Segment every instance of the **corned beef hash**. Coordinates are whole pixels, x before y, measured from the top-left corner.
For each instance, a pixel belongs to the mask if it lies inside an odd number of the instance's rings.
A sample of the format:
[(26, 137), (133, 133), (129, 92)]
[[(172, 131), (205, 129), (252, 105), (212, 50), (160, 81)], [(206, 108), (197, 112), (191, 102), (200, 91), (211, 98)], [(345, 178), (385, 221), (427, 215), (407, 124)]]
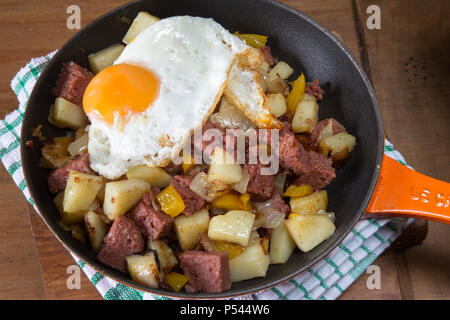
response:
[(212, 19), (184, 16), (160, 19), (141, 11), (132, 23), (122, 42), (88, 55), (90, 71), (73, 62), (64, 63), (54, 90), (56, 98), (47, 120), (56, 127), (69, 129), (66, 136), (46, 139), (35, 128), (35, 133), (42, 141), (41, 166), (49, 169), (48, 186), (61, 217), (61, 225), (81, 242), (87, 240), (101, 262), (130, 276), (134, 282), (150, 287), (178, 291), (215, 293), (229, 289), (234, 282), (265, 276), (270, 264), (286, 264), (295, 248), (307, 253), (334, 233), (334, 212), (327, 212), (327, 185), (336, 177), (336, 169), (343, 165), (355, 145), (355, 138), (335, 119), (318, 120), (318, 103), (325, 95), (317, 79), (309, 82), (286, 63), (272, 56), (264, 35), (230, 33)]

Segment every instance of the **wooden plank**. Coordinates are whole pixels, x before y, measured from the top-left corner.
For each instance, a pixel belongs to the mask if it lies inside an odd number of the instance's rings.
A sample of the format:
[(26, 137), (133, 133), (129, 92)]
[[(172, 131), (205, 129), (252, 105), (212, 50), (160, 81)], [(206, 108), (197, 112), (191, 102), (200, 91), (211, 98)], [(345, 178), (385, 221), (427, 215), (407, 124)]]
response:
[[(0, 33), (3, 40), (0, 44), (0, 65), (3, 71), (0, 79), (4, 85), (0, 87), (0, 102), (3, 107), (0, 111), (2, 115), (16, 107), (16, 100), (8, 85), (9, 81), (19, 68), (28, 61), (31, 57), (45, 54), (65, 43), (76, 31), (65, 28), (66, 8), (72, 3), (66, 0), (55, 3), (48, 0), (42, 0), (24, 3), (10, 0), (5, 0), (2, 4), (3, 9), (0, 13), (0, 24), (3, 24)], [(81, 290), (67, 290), (66, 285), (67, 276), (66, 267), (74, 263), (69, 254), (53, 236), (45, 225), (33, 211), (31, 207), (27, 206), (29, 212), (38, 249), (42, 268), (42, 276), (46, 297), (52, 299), (94, 299), (99, 298), (99, 294), (84, 276)], [(360, 45), (353, 18), (352, 9), (352, 2), (348, 0), (319, 0), (314, 2), (306, 0), (286, 0), (284, 2), (309, 15), (329, 29), (336, 33), (359, 60)], [(386, 253), (375, 262), (382, 268), (382, 291), (367, 290), (365, 283), (368, 275), (365, 274), (352, 285), (343, 295), (342, 299), (373, 298), (382, 298), (397, 299), (401, 297), (394, 257), (392, 253)], [(82, 11), (82, 24), (85, 25), (94, 18), (127, 1), (92, 1), (82, 0), (77, 2)], [(12, 210), (23, 210), (23, 201), (17, 200)], [(16, 192), (16, 199), (21, 199), (20, 193), (12, 185), (11, 192)], [(11, 271), (4, 275), (0, 273), (0, 280), (11, 276)], [(16, 227), (23, 232), (27, 232), (22, 225)]]
[[(7, 172), (2, 168), (0, 171), (0, 186), (1, 190), (0, 195), (1, 212), (0, 217), (0, 299), (40, 299), (44, 298), (44, 289), (40, 274), (40, 266), (35, 244), (31, 231), (31, 225), (26, 211), (23, 197)], [(0, 107), (3, 111), (3, 104)]]
[[(377, 4), (381, 10), (381, 30), (370, 30), (362, 27), (362, 36), (367, 48), (368, 62), (370, 66), (373, 83), (382, 113), (385, 130), (390, 139), (407, 160), (416, 170), (442, 180), (450, 181), (450, 136), (448, 104), (450, 100), (450, 90), (448, 74), (450, 64), (448, 35), (450, 31), (450, 5), (449, 1), (432, 0), (425, 2), (417, 0), (378, 1), (364, 0), (355, 0), (360, 21), (365, 23), (367, 18), (366, 9), (370, 4)], [(450, 272), (448, 268), (450, 256), (450, 248), (444, 244), (449, 242), (448, 226), (430, 222), (428, 236), (421, 245), (395, 252), (395, 261), (398, 272), (402, 297), (406, 299), (450, 299)]]
[(72, 274), (67, 274), (67, 268), (74, 265), (78, 267), (76, 263), (70, 254), (54, 236), (43, 221), (34, 210), (31, 205), (27, 205), (27, 211), (29, 212), (31, 221), (33, 225), (33, 232), (36, 242), (42, 268), (42, 279), (45, 286), (46, 299), (101, 299), (101, 296), (80, 269), (81, 277), (80, 289), (68, 289), (67, 284), (68, 277)]
[[(36, 216), (33, 211), (25, 210), (26, 203), (21, 194), (6, 171), (1, 168), (0, 173), (0, 202), (2, 209), (0, 220), (0, 299), (13, 299), (72, 298), (76, 299), (89, 298), (98, 298), (99, 294), (83, 275), (82, 290), (76, 293), (65, 289), (66, 267), (74, 262), (69, 255)], [(17, 100), (9, 85), (10, 81), (20, 68), (33, 57), (44, 55), (63, 45), (78, 30), (67, 30), (66, 25), (66, 9), (73, 1), (52, 1), (46, 0), (17, 2), (13, 0), (3, 0), (0, 12), (0, 65), (2, 72), (0, 76), (0, 117), (3, 117), (17, 107)], [(80, 6), (83, 25), (104, 13), (127, 2), (126, 0), (102, 1), (94, 1), (80, 0), (75, 3)], [(42, 239), (48, 237), (49, 241), (37, 241), (39, 249), (39, 255), (43, 260), (39, 261), (35, 242), (31, 230), (30, 217), (37, 238)], [(45, 255), (46, 250), (51, 250), (54, 246), (55, 255), (51, 261), (45, 260), (52, 255)], [(58, 293), (63, 290), (67, 290), (63, 295)], [(55, 265), (61, 269), (54, 270)], [(29, 218), (27, 211), (31, 214)]]

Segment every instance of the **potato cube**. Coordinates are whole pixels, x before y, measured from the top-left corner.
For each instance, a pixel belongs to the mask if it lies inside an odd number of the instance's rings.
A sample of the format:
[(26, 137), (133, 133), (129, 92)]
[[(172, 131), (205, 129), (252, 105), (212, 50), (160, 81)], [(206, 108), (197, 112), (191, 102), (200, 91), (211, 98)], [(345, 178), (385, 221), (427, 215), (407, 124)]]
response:
[(349, 152), (351, 152), (356, 144), (356, 138), (348, 133), (342, 132), (327, 138), (323, 139), (319, 144), (319, 149), (320, 153), (327, 156), (331, 153), (331, 155), (338, 154), (346, 149)]
[(79, 106), (61, 97), (56, 97), (54, 106), (50, 108), (50, 114), (51, 123), (58, 127), (63, 128), (78, 129), (86, 126), (87, 118), (85, 114), (83, 109)]
[(273, 80), (277, 79), (278, 75), (283, 80), (287, 79), (292, 75), (294, 71), (286, 62), (282, 61), (280, 61), (273, 67), (269, 73), (268, 78), (269, 76), (269, 81), (273, 81)]
[(245, 280), (257, 277), (264, 277), (268, 269), (270, 261), (269, 255), (265, 252), (260, 242), (257, 242), (245, 248), (245, 249), (241, 254), (229, 261), (230, 270), (231, 276), (231, 281), (236, 282)]
[(282, 93), (275, 93), (273, 94), (268, 94), (267, 99), (267, 105), (270, 111), (274, 116), (279, 117), (286, 113), (287, 109), (286, 99)]
[(70, 171), (66, 187), (64, 193), (63, 208), (65, 212), (70, 213), (76, 213), (82, 211), (87, 211), (91, 205), (94, 201), (98, 192), (103, 185), (103, 181), (101, 177), (94, 175), (79, 172), (75, 171)]
[(283, 221), (278, 227), (273, 229), (271, 234), (270, 243), (270, 252), (269, 250), (270, 262), (272, 264), (281, 264), (286, 262), (289, 258), (297, 245), (290, 235)]
[(127, 44), (131, 42), (137, 35), (149, 26), (156, 22), (160, 20), (159, 18), (153, 16), (146, 12), (143, 11), (138, 13), (138, 14), (131, 25), (128, 31), (122, 40), (125, 44)]
[(129, 272), (132, 280), (136, 282), (147, 286), (151, 288), (159, 288), (160, 277), (156, 260), (153, 252), (149, 252), (144, 255), (131, 255), (126, 258)]
[(247, 246), (254, 222), (255, 218), (254, 214), (247, 211), (237, 210), (231, 210), (225, 214), (216, 216), (210, 220), (208, 232), (208, 237), (213, 240), (226, 241), (244, 246)]
[(119, 57), (125, 47), (123, 44), (118, 43), (99, 51), (95, 53), (90, 54), (88, 57), (89, 64), (92, 72), (96, 74), (107, 67), (111, 66), (115, 60)]
[(94, 252), (98, 252), (107, 231), (106, 226), (103, 220), (99, 215), (92, 211), (88, 211), (84, 216), (84, 220), (85, 226), (87, 231), (91, 246)]
[(333, 234), (335, 230), (335, 226), (328, 217), (319, 215), (298, 215), (300, 216), (285, 220), (286, 228), (300, 250), (304, 252), (310, 251)]
[(55, 137), (45, 142), (44, 146), (41, 149), (42, 155), (42, 159), (40, 160), (40, 164), (47, 168), (52, 169), (59, 168), (70, 160), (72, 159), (71, 155), (68, 151), (69, 147), (73, 142), (73, 138), (69, 137)]
[(110, 220), (113, 220), (117, 217), (125, 213), (140, 201), (144, 193), (150, 190), (151, 186), (145, 181), (138, 179), (130, 179), (128, 180), (115, 181), (106, 183), (105, 188), (105, 192), (103, 208), (106, 215)]
[(315, 126), (318, 120), (318, 104), (313, 96), (314, 100), (310, 99), (306, 93), (303, 98), (298, 105), (293, 118), (292, 123), (292, 128), (294, 133), (299, 133), (310, 132)]
[(169, 185), (172, 178), (172, 176), (166, 172), (166, 171), (159, 167), (153, 167), (149, 166), (145, 165), (139, 165), (130, 169), (127, 174), (127, 179), (139, 179), (143, 180), (147, 182), (152, 186), (162, 189)]
[(208, 181), (211, 182), (215, 180), (219, 181), (226, 184), (232, 184), (236, 183), (240, 181), (242, 177), (242, 170), (241, 166), (237, 163), (235, 158), (220, 147), (216, 147), (211, 158), (211, 163), (208, 172)]
[(152, 240), (148, 242), (148, 247), (153, 250), (156, 251), (159, 263), (160, 263), (161, 278), (168, 274), (178, 263), (178, 261), (173, 251), (167, 244), (160, 240)]
[(184, 252), (186, 250), (193, 249), (199, 242), (201, 233), (207, 232), (210, 220), (208, 211), (207, 209), (203, 209), (190, 216), (181, 215), (176, 218), (174, 222), (175, 231), (181, 248)]
[(312, 215), (316, 214), (320, 210), (325, 210), (326, 212), (328, 202), (327, 191), (325, 190), (322, 190), (315, 192), (306, 196), (294, 198), (290, 199), (291, 212), (293, 212), (302, 215)]
[(71, 213), (65, 212), (63, 208), (64, 195), (64, 191), (62, 191), (56, 195), (53, 201), (58, 211), (61, 216), (62, 221), (66, 224), (75, 224), (83, 222), (84, 212), (84, 211), (77, 212)]

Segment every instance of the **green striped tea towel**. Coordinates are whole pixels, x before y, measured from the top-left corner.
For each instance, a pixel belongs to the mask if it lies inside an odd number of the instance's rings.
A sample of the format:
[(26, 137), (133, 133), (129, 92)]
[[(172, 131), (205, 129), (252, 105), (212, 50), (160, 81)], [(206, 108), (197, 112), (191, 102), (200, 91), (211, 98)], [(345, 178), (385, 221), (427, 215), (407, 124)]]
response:
[[(328, 256), (305, 272), (294, 278), (276, 287), (253, 294), (237, 297), (239, 299), (336, 299), (353, 283), (400, 234), (414, 219), (371, 219), (358, 222), (343, 242), (336, 247)], [(19, 107), (0, 121), (0, 157), (6, 169), (29, 202), (34, 205), (26, 185), (21, 167), (19, 147), (21, 125), (28, 98), (39, 75), (55, 52), (52, 52), (46, 56), (33, 59), (23, 68), (17, 74), (11, 82), (12, 89), (18, 97)], [(136, 290), (118, 283), (113, 280), (98, 273), (78, 258), (73, 255), (75, 260), (105, 299), (167, 299), (162, 297)], [(395, 151), (391, 143), (387, 140), (385, 150), (387, 155), (400, 162), (406, 164), (404, 159), (399, 152)]]

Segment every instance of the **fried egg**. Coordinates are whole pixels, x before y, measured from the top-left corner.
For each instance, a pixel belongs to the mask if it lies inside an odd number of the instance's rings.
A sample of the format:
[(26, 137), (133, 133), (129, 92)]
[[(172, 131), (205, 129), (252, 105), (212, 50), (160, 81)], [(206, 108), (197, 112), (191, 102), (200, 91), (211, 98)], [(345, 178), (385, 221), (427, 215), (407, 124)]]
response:
[(240, 109), (252, 120), (257, 124), (259, 128), (281, 128), (282, 124), (277, 119), (270, 111), (267, 105), (267, 99), (261, 86), (259, 80), (260, 74), (257, 68), (264, 59), (260, 50), (250, 49), (243, 55), (232, 65), (227, 84), (224, 91), (224, 95), (232, 104)]
[(89, 84), (83, 96), (83, 107), (90, 120), (88, 149), (91, 167), (106, 178), (115, 179), (126, 173), (129, 168), (142, 164), (157, 166), (164, 166), (172, 159), (178, 155), (192, 133), (204, 124), (214, 109), (221, 96), (227, 81), (232, 65), (249, 50), (249, 46), (211, 19), (186, 16), (176, 16), (158, 21), (141, 32), (123, 51), (113, 65), (99, 72)]

